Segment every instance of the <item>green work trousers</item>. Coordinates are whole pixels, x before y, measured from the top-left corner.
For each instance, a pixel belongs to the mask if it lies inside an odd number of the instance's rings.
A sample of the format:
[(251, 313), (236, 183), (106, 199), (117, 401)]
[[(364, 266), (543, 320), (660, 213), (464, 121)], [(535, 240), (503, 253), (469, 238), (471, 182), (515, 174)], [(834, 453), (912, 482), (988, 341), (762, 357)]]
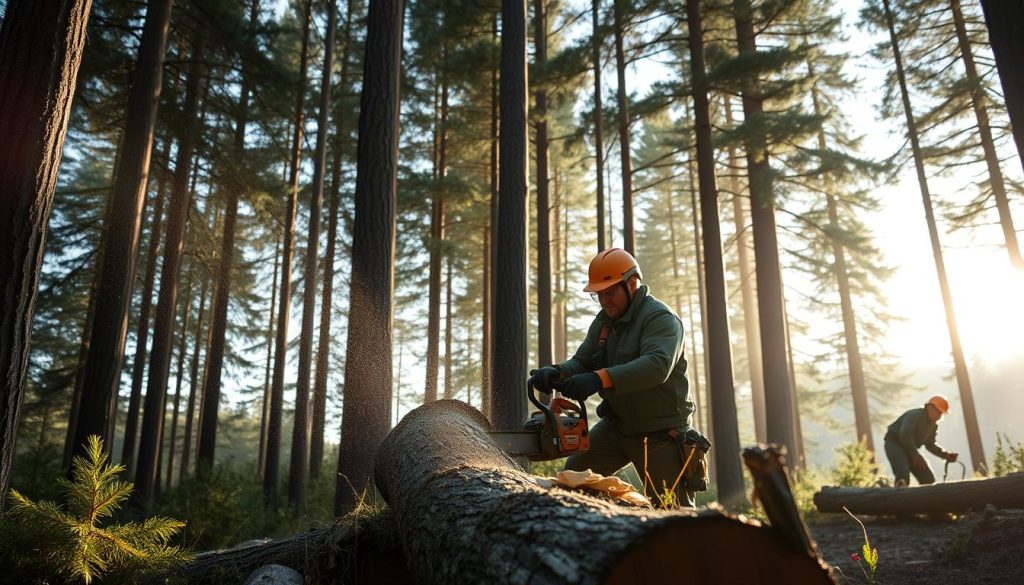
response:
[[(675, 483), (683, 464), (680, 449), (674, 441), (654, 435), (647, 435), (646, 458), (644, 441), (645, 435), (625, 436), (618, 431), (610, 418), (603, 418), (589, 431), (590, 447), (588, 452), (571, 456), (566, 460), (565, 469), (576, 471), (589, 470), (608, 477), (631, 462), (643, 482), (646, 460), (646, 472), (650, 479), (644, 483), (646, 496), (657, 506), (659, 496), (664, 498), (664, 493)], [(675, 490), (676, 503), (680, 506), (693, 508), (695, 501), (695, 492), (683, 489), (681, 479)], [(652, 482), (658, 494), (651, 487)]]
[(910, 474), (912, 473), (920, 485), (927, 485), (932, 484), (936, 481), (934, 475), (927, 463), (923, 469), (912, 469), (910, 459), (902, 446), (898, 442), (886, 440), (884, 445), (884, 449), (893, 471), (896, 481), (903, 480), (908, 486)]

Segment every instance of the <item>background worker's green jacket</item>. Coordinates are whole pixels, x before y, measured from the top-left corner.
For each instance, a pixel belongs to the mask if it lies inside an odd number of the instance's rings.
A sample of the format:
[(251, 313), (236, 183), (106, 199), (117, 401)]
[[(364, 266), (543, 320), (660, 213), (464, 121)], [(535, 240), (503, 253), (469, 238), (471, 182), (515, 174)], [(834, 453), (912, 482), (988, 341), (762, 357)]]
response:
[[(622, 435), (633, 436), (657, 431), (690, 427), (694, 406), (689, 396), (683, 345), (683, 329), (681, 321), (666, 305), (652, 296), (647, 285), (641, 285), (624, 315), (613, 323), (602, 309), (591, 325), (584, 341), (572, 359), (557, 365), (563, 380), (573, 375), (605, 368), (614, 385), (599, 393), (616, 419), (616, 426)], [(599, 338), (604, 324), (610, 325), (604, 352), (600, 349)]]
[(945, 458), (949, 453), (936, 443), (937, 424), (929, 419), (925, 408), (916, 408), (907, 411), (888, 427), (884, 440), (896, 442), (901, 445), (908, 457), (913, 457), (922, 445), (930, 452), (936, 456)]

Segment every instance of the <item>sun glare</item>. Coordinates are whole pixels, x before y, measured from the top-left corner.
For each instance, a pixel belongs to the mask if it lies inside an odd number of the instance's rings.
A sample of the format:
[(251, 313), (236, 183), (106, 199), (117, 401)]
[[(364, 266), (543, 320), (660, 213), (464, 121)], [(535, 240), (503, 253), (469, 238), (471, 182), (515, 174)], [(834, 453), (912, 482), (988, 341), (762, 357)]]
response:
[(957, 278), (951, 284), (964, 350), (970, 360), (980, 360), (988, 365), (1002, 364), (1012, 360), (1024, 358), (1024, 346), (1021, 342), (1024, 329), (1024, 312), (1021, 305), (1024, 300), (1024, 271), (1011, 268), (1005, 252), (1000, 255), (994, 254), (976, 255), (952, 268), (957, 271)]

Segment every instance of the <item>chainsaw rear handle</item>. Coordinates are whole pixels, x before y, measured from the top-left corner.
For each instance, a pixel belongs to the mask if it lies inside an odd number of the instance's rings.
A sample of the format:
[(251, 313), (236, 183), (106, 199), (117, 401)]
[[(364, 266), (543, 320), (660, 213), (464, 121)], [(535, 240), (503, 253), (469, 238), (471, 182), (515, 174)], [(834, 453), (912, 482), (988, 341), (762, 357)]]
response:
[[(540, 410), (544, 415), (551, 429), (557, 428), (557, 421), (553, 412), (549, 405), (545, 404), (538, 399), (536, 388), (528, 379), (527, 384), (527, 394), (530, 402)], [(588, 415), (585, 401), (581, 400), (575, 401), (579, 406), (576, 410), (580, 415), (584, 428), (588, 428)], [(553, 390), (560, 390), (565, 387), (565, 383), (558, 381), (552, 381), (551, 384)]]

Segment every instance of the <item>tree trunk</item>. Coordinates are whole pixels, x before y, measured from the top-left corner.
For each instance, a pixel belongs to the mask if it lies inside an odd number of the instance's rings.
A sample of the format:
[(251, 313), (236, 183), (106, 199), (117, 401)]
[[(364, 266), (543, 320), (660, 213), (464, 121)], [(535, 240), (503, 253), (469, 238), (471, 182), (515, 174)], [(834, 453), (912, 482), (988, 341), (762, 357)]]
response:
[(592, 16), (592, 57), (594, 81), (594, 130), (596, 194), (597, 240), (598, 253), (606, 249), (606, 236), (604, 196), (604, 156), (603, 125), (602, 90), (601, 74), (602, 66), (602, 37), (599, 16), (600, 0), (592, 0), (591, 6)]
[(963, 60), (967, 79), (971, 92), (971, 101), (976, 118), (978, 134), (984, 154), (990, 181), (1005, 245), (1012, 265), (1019, 269), (1024, 269), (1024, 258), (1022, 258), (1008, 200), (1003, 176), (993, 139), (987, 109), (987, 99), (976, 67), (970, 40), (968, 36), (959, 0), (950, 0), (950, 4), (960, 52)]
[[(338, 216), (340, 204), (342, 153), (345, 135), (344, 115), (335, 115), (335, 134), (328, 222), (328, 240), (324, 267), (320, 325), (316, 363), (316, 377), (314, 382), (312, 428), (310, 448), (310, 476), (317, 479), (323, 460), (326, 417), (327, 382), (329, 365), (333, 300), (334, 263), (337, 246)], [(345, 89), (348, 78), (348, 65), (351, 42), (352, 14), (355, 0), (348, 0), (343, 33), (339, 81)]]
[[(690, 196), (690, 205), (693, 224), (694, 258), (694, 270), (696, 274), (698, 304), (700, 319), (702, 346), (702, 357), (705, 385), (706, 419), (707, 427), (703, 430), (710, 436), (714, 436), (713, 404), (710, 369), (710, 357), (708, 351), (708, 341), (709, 337), (708, 326), (709, 322), (706, 299), (706, 287), (704, 277), (703, 257), (701, 241), (700, 210), (697, 201), (697, 189), (693, 181), (694, 175), (692, 156), (687, 166)], [(700, 374), (697, 365), (696, 345), (694, 342), (694, 380), (698, 378)], [(715, 479), (717, 470), (713, 457), (709, 462), (710, 476)], [(699, 393), (700, 386), (699, 380), (695, 386)]]
[(994, 56), (1020, 162), (1024, 166), (1024, 61), (1021, 57), (1024, 52), (1024, 0), (981, 0), (990, 42)]
[(0, 512), (6, 497), (29, 358), (29, 344), (34, 306), (45, 245), (45, 238), (84, 42), (91, 0), (10, 0), (0, 31), (0, 129), (4, 138), (0, 151), (0, 223), (0, 350)]
[(192, 299), (191, 300), (192, 282), (192, 270), (190, 269), (182, 310), (183, 311), (181, 331), (177, 353), (177, 369), (173, 412), (171, 420), (171, 427), (170, 440), (168, 446), (168, 455), (165, 480), (165, 490), (169, 490), (172, 484), (174, 471), (177, 437), (177, 429), (180, 411), (181, 390), (184, 377), (184, 360), (187, 349), (187, 341), (189, 330), (189, 323)]
[[(498, 63), (499, 59), (495, 58), (495, 63), (491, 70), (490, 89), (490, 156), (489, 165), (490, 209), (487, 236), (485, 246), (485, 267), (486, 290), (482, 321), (482, 357), (481, 410), (489, 419), (493, 416), (492, 408), (493, 386), (492, 373), (494, 350), (494, 318), (495, 285), (499, 208), (499, 102)], [(498, 16), (495, 12), (492, 21), (492, 42), (497, 46), (498, 34)]]
[[(766, 416), (766, 439), (772, 443), (783, 445), (791, 451), (797, 448), (796, 427), (793, 415), (793, 398), (786, 352), (786, 334), (776, 230), (772, 170), (769, 163), (766, 136), (756, 129), (746, 137), (746, 153), (751, 201), (751, 218), (754, 243), (759, 319), (764, 377)], [(741, 57), (753, 58), (758, 53), (756, 44), (749, 0), (734, 0), (735, 22), (738, 49)], [(743, 82), (742, 101), (745, 123), (754, 127), (764, 118), (763, 103), (758, 80), (753, 79)]]
[(181, 260), (183, 252), (191, 198), (189, 183), (194, 147), (202, 131), (197, 117), (204, 38), (200, 28), (192, 52), (182, 116), (185, 126), (179, 139), (167, 221), (160, 280), (160, 288), (154, 320), (154, 329), (135, 478), (134, 505), (143, 510), (149, 510), (155, 490), (158, 468), (157, 459), (161, 448), (165, 415), (166, 394), (174, 333)]
[[(547, 91), (539, 84), (535, 94), (535, 153), (537, 174), (536, 178), (537, 240), (537, 283), (538, 365), (553, 364), (552, 339), (551, 245), (550, 230), (550, 221), (551, 215), (549, 189), (549, 147), (547, 113)], [(547, 60), (547, 0), (534, 0), (534, 52), (535, 64), (538, 70), (543, 69)]]
[(193, 353), (190, 363), (189, 376), (190, 382), (189, 397), (187, 403), (186, 417), (184, 430), (183, 445), (179, 476), (183, 477), (187, 474), (190, 462), (193, 432), (193, 421), (196, 408), (197, 395), (200, 387), (198, 377), (199, 358), (204, 346), (203, 342), (203, 323), (208, 291), (209, 279), (202, 276), (202, 283), (195, 332), (193, 339)]
[(278, 289), (277, 284), (280, 266), (280, 239), (275, 241), (274, 262), (274, 268), (272, 284), (272, 298), (268, 310), (267, 341), (267, 354), (265, 366), (264, 393), (261, 418), (259, 445), (258, 475), (263, 479), (265, 472), (265, 466), (270, 404), (271, 400), (271, 386), (270, 373), (274, 340), (274, 332), (273, 325), (275, 320), (276, 294)]
[[(480, 413), (460, 401), (440, 401), (425, 405), (408, 414), (381, 445), (375, 472), (377, 485), (395, 518), (409, 570), (422, 583), (664, 583), (667, 575), (686, 574), (692, 583), (774, 583), (782, 573), (793, 583), (832, 583), (826, 568), (812, 552), (789, 545), (777, 529), (725, 516), (720, 511), (666, 512), (624, 507), (574, 491), (542, 487), (493, 443), (486, 433), (491, 427)], [(552, 555), (569, 541), (586, 543), (586, 562), (567, 562), (565, 556)], [(758, 562), (729, 562), (739, 549)]]
[(1024, 508), (1024, 473), (1016, 473), (1001, 477), (951, 482), (905, 488), (866, 488), (825, 486), (813, 496), (818, 512), (843, 512), (844, 505), (853, 514), (898, 515), (944, 513), (962, 514), (971, 510), (979, 511), (990, 505), (1000, 508)]
[(620, 146), (623, 211), (623, 248), (631, 254), (635, 253), (631, 156), (630, 117), (625, 75), (624, 34), (623, 12), (625, 8), (626, 0), (613, 0), (614, 10), (614, 30), (615, 48), (618, 82), (617, 95), (618, 117), (618, 127)]
[[(751, 384), (751, 391), (755, 438), (758, 443), (767, 443), (764, 382), (756, 294), (751, 278), (754, 274), (754, 268), (749, 255), (750, 245), (738, 176), (739, 170), (739, 161), (734, 145), (730, 142), (728, 149), (728, 162), (730, 170), (730, 187), (733, 192), (733, 210), (740, 276), (748, 367)], [(724, 93), (723, 104), (727, 127), (732, 128), (734, 124), (730, 96)]]
[[(136, 332), (136, 346), (132, 374), (132, 382), (126, 419), (121, 461), (131, 475), (135, 471), (135, 450), (138, 431), (138, 426), (150, 326), (150, 316), (161, 232), (165, 194), (165, 181), (162, 173), (158, 180), (157, 194), (150, 231), (150, 238), (148, 247), (146, 269), (141, 297), (141, 305)], [(164, 152), (157, 155), (157, 160), (166, 159), (167, 151), (165, 146)]]
[(289, 500), (294, 511), (298, 513), (304, 510), (309, 470), (309, 453), (311, 432), (309, 404), (316, 300), (316, 287), (318, 271), (320, 228), (327, 154), (327, 144), (330, 114), (333, 59), (336, 31), (336, 2), (331, 0), (328, 4), (328, 16), (321, 83), (318, 126), (315, 146), (313, 183), (310, 196), (310, 216), (308, 229), (303, 312), (299, 348), (298, 374), (288, 487)]
[(435, 137), (435, 178), (438, 182), (437, 189), (432, 202), (429, 251), (427, 349), (425, 402), (436, 400), (438, 396), (437, 383), (439, 373), (441, 281), (443, 246), (445, 235), (445, 180), (447, 168), (447, 132), (449, 88), (447, 70), (447, 45), (442, 48), (440, 70), (441, 82), (439, 103), (436, 116)]
[(704, 60), (703, 33), (699, 2), (695, 0), (688, 0), (686, 4), (693, 89), (695, 132), (699, 184), (704, 266), (707, 288), (708, 334), (706, 351), (710, 358), (711, 365), (709, 373), (711, 401), (715, 406), (711, 413), (713, 420), (718, 496), (719, 502), (732, 509), (746, 504), (742, 471), (739, 460), (740, 451), (730, 344), (727, 299), (718, 207), (718, 195)]
[(908, 134), (911, 145), (935, 263), (951, 342), (956, 377), (958, 385), (973, 469), (982, 474), (988, 473), (970, 381), (960, 340), (936, 222), (925, 170), (915, 121), (906, 84), (901, 54), (898, 44), (894, 21), (888, 0), (883, 0), (884, 13), (888, 27), (907, 125)]
[(451, 255), (446, 255), (446, 304), (445, 333), (444, 381), (444, 398), (449, 399), (454, 397), (454, 387), (452, 381), (452, 331), (453, 323), (452, 300), (452, 259)]
[(300, 69), (295, 102), (293, 137), (289, 167), (290, 192), (286, 204), (286, 213), (283, 226), (284, 232), (277, 324), (274, 368), (271, 391), (271, 405), (267, 433), (267, 440), (263, 487), (266, 509), (275, 510), (278, 506), (278, 486), (283, 409), (284, 380), (287, 358), (288, 333), (291, 293), (291, 268), (295, 231), (295, 220), (299, 190), (300, 164), (303, 136), (305, 95), (307, 76), (308, 50), (312, 12), (312, 0), (305, 0), (303, 11), (303, 33), (300, 57)]
[(527, 80), (526, 54), (527, 20), (526, 0), (502, 0), (502, 18), (500, 96), (501, 116), (499, 180), (499, 216), (501, 225), (496, 235), (494, 302), (492, 308), (494, 347), (492, 366), (493, 397), (491, 419), (495, 426), (502, 429), (519, 428), (527, 413), (524, 393), (527, 369), (526, 295), (527, 267), (526, 244), (528, 191)]
[(565, 267), (563, 260), (563, 225), (568, 226), (568, 221), (563, 224), (562, 217), (563, 206), (562, 189), (559, 169), (557, 162), (554, 166), (553, 181), (554, 199), (552, 216), (554, 220), (553, 233), (553, 298), (552, 305), (553, 363), (561, 363), (567, 360), (565, 321), (565, 300), (566, 296)]
[(282, 565), (301, 572), (309, 583), (372, 583), (382, 585), (398, 585), (412, 582), (413, 578), (406, 568), (392, 514), (384, 512), (373, 516), (340, 519), (330, 526), (269, 542), (243, 545), (230, 549), (199, 553), (195, 558), (173, 576), (185, 579), (189, 585), (218, 585), (231, 582), (241, 582), (248, 575), (259, 568), (271, 564)]
[[(831, 174), (823, 172), (822, 183), (826, 197), (830, 236), (834, 259), (833, 272), (836, 277), (844, 329), (844, 337), (851, 391), (854, 409), (856, 436), (858, 442), (863, 441), (869, 451), (875, 451), (869, 406), (855, 317), (853, 307), (845, 250), (839, 239), (842, 229), (839, 224), (837, 202), (834, 193), (835, 189)], [(815, 115), (823, 116), (818, 90), (813, 86), (811, 94)], [(819, 130), (817, 138), (819, 151), (826, 152), (828, 147), (824, 130)], [(810, 77), (814, 77), (813, 63), (808, 63)]]
[[(229, 173), (229, 183), (226, 194), (224, 222), (221, 242), (220, 265), (215, 275), (216, 283), (212, 311), (209, 353), (207, 357), (207, 375), (204, 381), (203, 392), (204, 397), (203, 407), (216, 409), (219, 402), (225, 344), (233, 262), (235, 230), (239, 200), (243, 191), (247, 191), (245, 172), (242, 167), (245, 159), (245, 136), (248, 119), (249, 99), (252, 90), (247, 59), (242, 59), (240, 97), (235, 114), (236, 122)], [(213, 466), (216, 433), (215, 429), (200, 442), (197, 448), (199, 465)], [(256, 34), (259, 10), (259, 0), (254, 0), (250, 7), (250, 18), (248, 28), (251, 34)], [(217, 413), (204, 412), (204, 418), (217, 419)]]
[(344, 388), (344, 398), (334, 511), (339, 516), (353, 508), (363, 491), (370, 486), (374, 454), (389, 429), (391, 417), (393, 294), (401, 64), (404, 0), (380, 0), (369, 4), (359, 129), (352, 253), (353, 260), (350, 291), (350, 308)]
[(74, 455), (85, 455), (87, 436), (99, 435), (109, 451), (112, 446), (108, 429), (118, 389), (126, 335), (128, 308), (131, 301), (137, 256), (139, 227), (149, 171), (152, 142), (162, 83), (163, 66), (173, 0), (149, 0), (136, 62), (131, 75), (132, 83), (128, 93), (126, 120), (113, 181), (109, 220), (104, 226), (101, 257), (97, 267), (100, 275), (88, 357), (86, 361), (82, 398), (73, 445)]
[(98, 288), (98, 271), (94, 270), (87, 312), (84, 319), (78, 353), (72, 397), (64, 446), (61, 470), (65, 473), (70, 472), (72, 461), (73, 445), (78, 417), (81, 405), (81, 400), (84, 377), (84, 368), (88, 353), (96, 295)]

